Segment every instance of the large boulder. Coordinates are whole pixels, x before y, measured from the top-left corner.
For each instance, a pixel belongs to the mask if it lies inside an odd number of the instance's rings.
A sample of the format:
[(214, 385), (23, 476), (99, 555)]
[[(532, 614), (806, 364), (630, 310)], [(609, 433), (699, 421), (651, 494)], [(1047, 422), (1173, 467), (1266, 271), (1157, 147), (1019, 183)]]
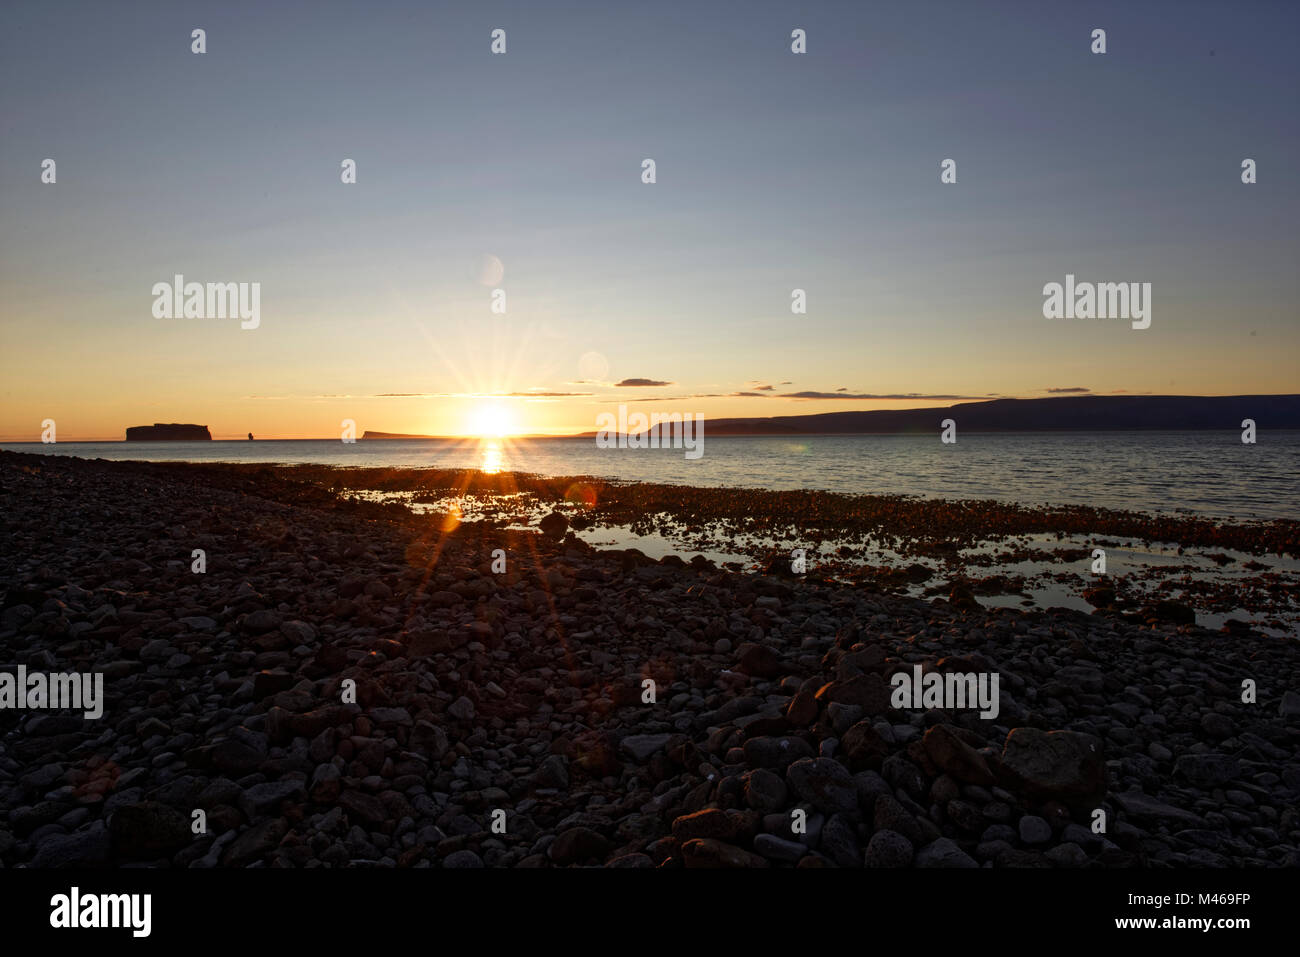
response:
[(1057, 800), (1073, 808), (1088, 808), (1100, 801), (1106, 790), (1106, 772), (1101, 741), (1094, 736), (1068, 731), (1045, 732), (1034, 728), (1023, 727), (1012, 729), (1007, 735), (1000, 763), (1011, 784), (1033, 800)]
[(861, 707), (866, 715), (878, 715), (887, 713), (891, 710), (889, 689), (882, 677), (875, 674), (860, 674), (845, 680), (833, 681), (823, 686), (817, 693), (816, 699), (824, 705), (839, 703)]
[(923, 739), (923, 746), (926, 754), (934, 764), (960, 782), (982, 786), (993, 784), (993, 777), (983, 756), (963, 739), (957, 729), (945, 724), (938, 724), (928, 730)]

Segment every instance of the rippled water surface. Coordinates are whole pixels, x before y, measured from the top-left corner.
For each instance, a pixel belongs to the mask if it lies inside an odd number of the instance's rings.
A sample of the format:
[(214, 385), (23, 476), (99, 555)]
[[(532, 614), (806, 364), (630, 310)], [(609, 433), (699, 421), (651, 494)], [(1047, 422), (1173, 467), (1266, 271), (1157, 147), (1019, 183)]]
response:
[(310, 463), (344, 466), (469, 467), (560, 475), (592, 475), (618, 479), (707, 486), (806, 488), (865, 494), (900, 493), (951, 499), (988, 498), (1032, 504), (1079, 504), (1153, 511), (1183, 510), (1212, 517), (1300, 518), (1300, 431), (1261, 432), (1256, 445), (1242, 445), (1239, 432), (1143, 432), (963, 434), (955, 444), (945, 445), (935, 436), (708, 437), (706, 428), (702, 457), (689, 461), (682, 449), (598, 449), (593, 439), (503, 440), (362, 440), (352, 444), (326, 440), (181, 443), (20, 443), (0, 446), (10, 450), (111, 459)]

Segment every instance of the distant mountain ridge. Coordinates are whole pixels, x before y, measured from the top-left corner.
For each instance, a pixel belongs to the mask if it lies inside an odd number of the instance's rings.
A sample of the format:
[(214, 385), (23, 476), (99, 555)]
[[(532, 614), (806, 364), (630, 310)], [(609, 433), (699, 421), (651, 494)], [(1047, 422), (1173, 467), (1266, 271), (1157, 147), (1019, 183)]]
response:
[(1034, 399), (1000, 399), (921, 409), (842, 412), (760, 418), (706, 419), (706, 433), (713, 435), (847, 434), (896, 434), (938, 432), (942, 418), (952, 418), (961, 432), (1187, 430), (1240, 429), (1243, 419), (1253, 419), (1259, 429), (1300, 429), (1300, 395), (1263, 395), (1259, 396), (1075, 396)]
[[(998, 399), (919, 409), (854, 411), (768, 417), (706, 418), (706, 435), (908, 434), (939, 432), (942, 419), (953, 418), (960, 432), (1204, 430), (1240, 429), (1243, 419), (1252, 419), (1258, 429), (1300, 429), (1300, 394), (1231, 396), (1071, 396), (1028, 399)], [(446, 437), (365, 431), (362, 439), (433, 439)], [(594, 430), (571, 435), (512, 437), (516, 439), (589, 438), (599, 434)]]

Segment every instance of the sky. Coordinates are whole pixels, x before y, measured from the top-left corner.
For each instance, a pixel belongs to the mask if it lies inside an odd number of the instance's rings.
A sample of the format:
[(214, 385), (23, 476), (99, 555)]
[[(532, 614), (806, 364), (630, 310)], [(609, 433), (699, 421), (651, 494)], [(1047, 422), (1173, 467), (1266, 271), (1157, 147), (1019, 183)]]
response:
[[(36, 441), (50, 418), (61, 441), (123, 438), (125, 427), (159, 421), (207, 424), (216, 438), (337, 437), (345, 418), (362, 430), (430, 434), (590, 432), (599, 413), (618, 408), (733, 417), (941, 405), (1002, 395), (1300, 393), (1300, 189), (1297, 185), (1300, 5), (1288, 2), (988, 3), (545, 2), (167, 3), (5, 3), (0, 17), (0, 441)], [(1151, 321), (1044, 318), (1044, 285), (1075, 281), (1151, 283)], [(184, 281), (260, 283), (257, 328), (229, 318), (156, 318), (154, 284)], [(1255, 159), (1257, 183), (1241, 183), (1244, 158)], [(806, 30), (806, 53), (791, 52), (793, 29)], [(807, 313), (792, 313), (792, 290), (805, 290)], [(943, 160), (956, 161), (956, 183), (940, 182)], [(343, 160), (356, 161), (356, 183), (341, 182)], [(1106, 53), (1091, 52), (1095, 28), (1106, 30)], [(206, 53), (192, 53), (193, 29), (205, 30)], [(55, 183), (41, 182), (44, 159), (56, 161)], [(505, 30), (506, 53), (491, 53), (496, 28)], [(643, 183), (643, 159), (654, 159), (656, 182)], [(505, 290), (505, 314), (491, 311), (495, 289)]]

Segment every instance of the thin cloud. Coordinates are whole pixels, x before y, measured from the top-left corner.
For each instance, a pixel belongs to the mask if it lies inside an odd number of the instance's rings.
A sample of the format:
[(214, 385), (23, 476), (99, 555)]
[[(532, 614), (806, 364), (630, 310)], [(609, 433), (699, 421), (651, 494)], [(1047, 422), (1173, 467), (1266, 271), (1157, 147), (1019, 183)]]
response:
[(633, 403), (648, 402), (681, 401), (685, 401), (694, 399), (713, 398), (726, 398), (737, 394), (733, 392), (731, 395), (721, 394), (700, 394), (676, 396), (641, 397), (625, 400), (619, 400)]
[(1081, 393), (1088, 393), (1092, 391), (1090, 388), (1078, 387), (1062, 387), (1060, 388), (1048, 388), (1043, 390), (1050, 394)]
[(674, 384), (669, 381), (654, 380), (646, 378), (629, 378), (616, 383), (614, 387), (660, 387)]
[(473, 399), (583, 397), (593, 396), (592, 392), (567, 392), (538, 390), (495, 393), (389, 393), (363, 394), (320, 394), (308, 396), (300, 395), (248, 395), (243, 398), (250, 400), (323, 399), (365, 400), (399, 398), (438, 399)]
[(832, 392), (805, 391), (801, 392), (780, 394), (779, 398), (807, 399), (884, 400), (963, 400), (979, 398), (974, 396), (953, 395), (907, 394), (871, 394)]

